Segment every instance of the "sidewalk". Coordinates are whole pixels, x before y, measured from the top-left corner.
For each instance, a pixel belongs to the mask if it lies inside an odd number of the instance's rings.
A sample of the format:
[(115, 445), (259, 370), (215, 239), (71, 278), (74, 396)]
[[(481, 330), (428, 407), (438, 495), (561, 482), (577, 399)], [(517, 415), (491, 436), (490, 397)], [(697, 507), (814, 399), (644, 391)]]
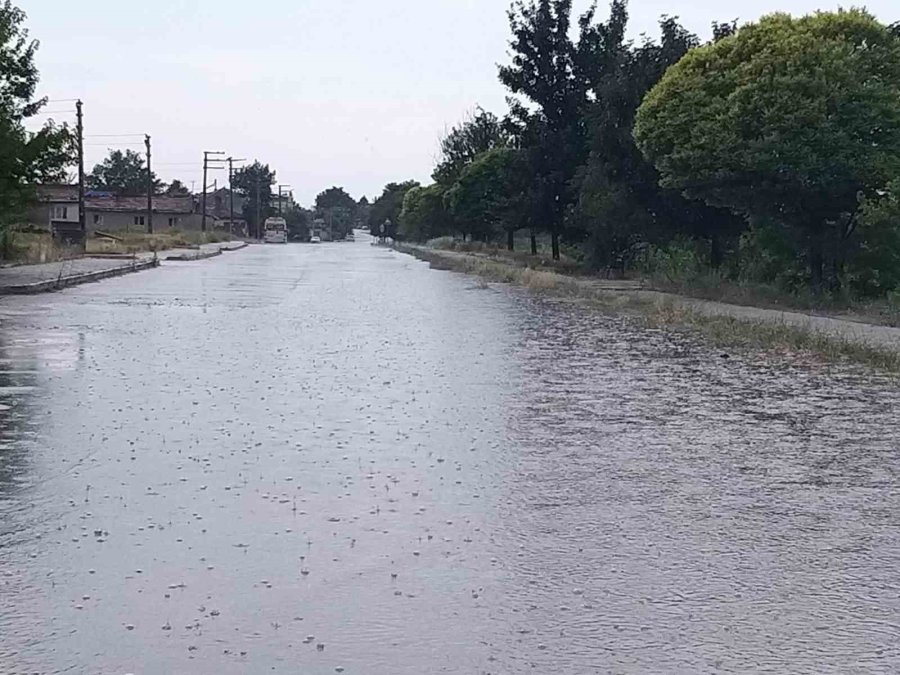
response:
[(141, 252), (132, 257), (86, 257), (49, 263), (0, 268), (0, 295), (31, 294), (56, 291), (67, 287), (154, 268), (163, 260), (199, 260), (220, 255), (224, 251), (238, 250), (247, 246), (246, 242), (234, 241), (222, 243), (206, 244), (194, 249), (173, 249), (160, 252)]

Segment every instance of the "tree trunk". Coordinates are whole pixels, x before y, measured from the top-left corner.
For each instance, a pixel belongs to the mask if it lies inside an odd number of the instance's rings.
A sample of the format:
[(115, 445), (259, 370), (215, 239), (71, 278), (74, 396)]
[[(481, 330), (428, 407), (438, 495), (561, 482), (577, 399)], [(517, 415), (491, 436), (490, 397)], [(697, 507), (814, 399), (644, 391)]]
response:
[(721, 267), (724, 257), (724, 253), (721, 241), (718, 235), (714, 234), (710, 236), (710, 264), (713, 269), (718, 269)]
[(555, 230), (551, 233), (552, 245), (552, 256), (553, 260), (559, 260), (560, 256), (559, 233)]
[(515, 232), (512, 230), (508, 230), (507, 235), (507, 247), (509, 251), (515, 251)]
[(819, 294), (823, 289), (823, 272), (824, 260), (821, 237), (817, 234), (812, 234), (812, 240), (810, 244), (809, 257), (809, 261), (811, 277), (811, 283), (814, 291)]
[(536, 233), (534, 229), (531, 229), (530, 234), (530, 240), (531, 254), (536, 257), (537, 254), (537, 246)]

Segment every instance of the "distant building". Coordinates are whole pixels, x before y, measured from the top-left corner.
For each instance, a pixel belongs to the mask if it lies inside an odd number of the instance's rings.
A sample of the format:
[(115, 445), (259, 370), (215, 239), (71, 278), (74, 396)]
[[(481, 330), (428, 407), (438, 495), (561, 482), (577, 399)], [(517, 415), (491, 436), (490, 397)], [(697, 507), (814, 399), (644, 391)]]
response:
[(283, 217), (291, 211), (296, 205), (291, 194), (289, 193), (284, 193), (281, 195), (273, 194), (270, 202), (270, 206), (275, 215)]
[[(219, 229), (246, 236), (247, 230), (247, 223), (243, 216), (243, 212), (246, 199), (237, 193), (234, 194), (234, 220), (231, 219), (231, 192), (226, 187), (207, 193), (206, 198), (207, 226), (212, 229)], [(195, 200), (195, 209), (198, 215), (202, 213), (202, 195), (196, 195)]]
[(312, 237), (319, 237), (321, 241), (325, 242), (332, 241), (332, 230), (323, 218), (317, 218), (313, 220), (310, 235)]

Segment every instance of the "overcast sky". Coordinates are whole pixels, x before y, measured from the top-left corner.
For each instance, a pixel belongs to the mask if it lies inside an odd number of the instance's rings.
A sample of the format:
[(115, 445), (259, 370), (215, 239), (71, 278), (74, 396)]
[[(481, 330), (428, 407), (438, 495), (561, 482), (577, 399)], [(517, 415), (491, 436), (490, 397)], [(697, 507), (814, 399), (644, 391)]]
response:
[[(83, 98), (87, 135), (149, 133), (153, 136), (155, 167), (163, 179), (179, 178), (200, 190), (202, 150), (218, 150), (271, 164), (280, 183), (291, 184), (298, 200), (309, 205), (320, 190), (341, 184), (355, 197), (377, 195), (386, 182), (413, 178), (427, 183), (442, 133), (478, 104), (501, 115), (505, 111), (504, 90), (496, 79), (497, 64), (507, 62), (509, 0), (153, 0), (141, 4), (131, 0), (13, 0), (27, 12), (30, 34), (41, 41), (38, 62), (42, 77), (40, 92), (54, 99)], [(712, 20), (750, 21), (777, 9), (797, 14), (838, 6), (807, 0), (746, 0), (737, 4), (700, 0), (687, 3), (656, 0), (633, 0), (630, 7), (632, 37), (655, 32), (660, 14), (676, 14), (689, 29), (707, 38)], [(884, 22), (900, 21), (900, 1), (875, 0), (866, 6)], [(110, 139), (87, 138), (87, 169), (106, 155)], [(54, 102), (46, 110), (63, 111), (72, 104)], [(211, 175), (222, 185), (226, 174)], [(589, 2), (575, 0), (580, 12)]]

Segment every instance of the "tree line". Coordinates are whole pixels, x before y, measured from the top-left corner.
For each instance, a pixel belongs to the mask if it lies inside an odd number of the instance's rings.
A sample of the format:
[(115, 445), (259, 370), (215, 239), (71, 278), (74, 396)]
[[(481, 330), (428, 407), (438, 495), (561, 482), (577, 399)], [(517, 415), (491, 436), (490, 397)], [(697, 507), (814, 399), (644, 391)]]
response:
[(774, 283), (791, 290), (810, 288), (823, 292), (881, 295), (900, 290), (900, 27), (884, 25), (864, 10), (822, 12), (798, 18), (778, 13), (744, 25), (713, 22), (711, 40), (704, 42), (669, 16), (659, 21), (659, 37), (627, 40), (628, 14), (625, 0), (612, 0), (607, 20), (600, 20), (594, 8), (574, 18), (570, 0), (521, 0), (509, 9), (511, 62), (499, 68), (499, 79), (509, 92), (509, 108), (502, 117), (479, 108), (444, 136), (431, 184), (391, 183), (372, 207), (372, 232), (389, 219), (394, 237), (422, 241), (449, 235), (515, 247), (518, 233), (527, 233), (532, 254), (545, 239), (554, 259), (567, 254), (591, 270), (620, 274), (636, 267), (685, 267), (721, 278)]

